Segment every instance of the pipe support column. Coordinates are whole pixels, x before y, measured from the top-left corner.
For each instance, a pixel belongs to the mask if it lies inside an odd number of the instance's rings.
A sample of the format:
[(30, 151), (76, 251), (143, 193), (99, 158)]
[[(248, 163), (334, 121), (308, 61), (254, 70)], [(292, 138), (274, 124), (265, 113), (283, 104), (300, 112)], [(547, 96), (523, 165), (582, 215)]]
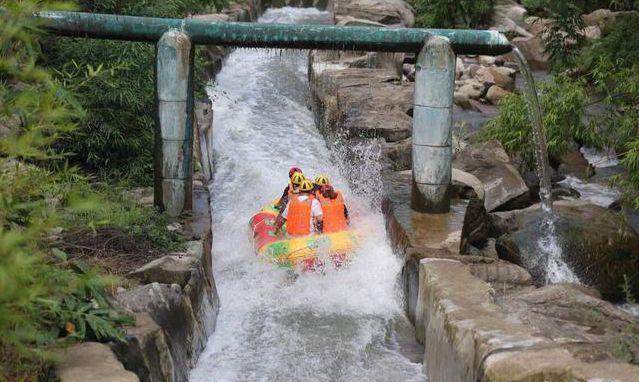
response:
[(193, 46), (187, 33), (176, 30), (168, 30), (158, 41), (156, 49), (156, 88), (157, 118), (155, 132), (155, 205), (173, 217), (192, 207), (192, 174), (193, 152)]
[(448, 212), (450, 207), (450, 191), (452, 167), (452, 115), (455, 73), (455, 55), (452, 50), (448, 39), (440, 36), (431, 36), (417, 56), (413, 117), (412, 142), (412, 187), (411, 208), (416, 212), (439, 213)]

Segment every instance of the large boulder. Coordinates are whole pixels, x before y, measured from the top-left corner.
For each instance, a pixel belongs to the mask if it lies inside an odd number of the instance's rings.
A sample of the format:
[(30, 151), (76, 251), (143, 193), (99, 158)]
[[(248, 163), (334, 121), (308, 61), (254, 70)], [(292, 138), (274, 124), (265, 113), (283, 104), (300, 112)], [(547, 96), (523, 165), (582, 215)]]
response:
[(516, 71), (512, 69), (505, 67), (499, 67), (491, 66), (489, 67), (483, 67), (476, 71), (476, 76), (478, 80), (484, 83), (493, 84), (507, 90), (514, 90), (515, 82), (514, 76)]
[[(324, 129), (341, 134), (346, 131), (350, 137), (382, 137), (388, 142), (401, 141), (411, 136), (412, 120), (410, 114), (412, 110), (414, 88), (412, 84), (399, 83), (400, 78), (396, 73), (383, 69), (362, 69), (351, 68), (340, 70), (328, 70), (321, 72), (313, 90), (324, 113)], [(332, 99), (339, 100), (338, 104), (332, 105)], [(332, 116), (326, 118), (327, 113)]]
[(586, 40), (591, 41), (597, 40), (601, 38), (602, 34), (602, 31), (600, 27), (596, 26), (588, 26), (583, 29), (582, 33)]
[(609, 20), (613, 18), (614, 12), (608, 9), (598, 9), (588, 14), (582, 15), (582, 19), (587, 26), (596, 26), (603, 27)]
[(125, 327), (127, 343), (115, 343), (111, 345), (114, 351), (123, 362), (126, 369), (134, 372), (144, 381), (163, 382), (173, 381), (174, 369), (173, 360), (163, 330), (151, 317), (147, 312), (143, 312), (135, 314), (135, 325), (127, 327)]
[(554, 21), (552, 19), (548, 19), (534, 16), (533, 17), (529, 17), (525, 19), (526, 28), (531, 34), (535, 36), (539, 36), (546, 30), (551, 26)]
[(192, 345), (200, 333), (196, 332), (196, 319), (191, 305), (179, 285), (175, 284), (170, 285), (164, 284), (152, 283), (120, 293), (117, 297), (118, 303), (127, 310), (136, 313), (147, 313), (162, 329), (166, 337), (173, 364), (172, 381), (188, 381), (188, 371), (196, 360), (190, 358), (195, 355)]
[(453, 167), (452, 172), (451, 182), (452, 181), (453, 188), (464, 189), (471, 189), (474, 197), (482, 201), (482, 209), (483, 207), (483, 201), (485, 198), (485, 193), (482, 182), (475, 176), (471, 174)]
[(594, 174), (594, 169), (584, 157), (580, 151), (578, 145), (574, 144), (569, 145), (568, 149), (560, 156), (558, 170), (559, 174), (564, 176), (571, 175), (583, 179), (588, 178)]
[[(426, 258), (419, 263), (417, 303), (414, 309), (416, 334), (426, 345), (424, 359), (429, 366), (426, 370), (430, 381), (490, 381), (494, 382), (573, 381), (637, 381), (639, 377), (639, 367), (627, 363), (628, 359), (606, 356), (593, 362), (578, 352), (573, 353), (571, 349), (582, 345), (560, 335), (546, 335), (532, 321), (528, 322), (506, 312), (496, 304), (501, 298), (495, 298), (495, 291), (500, 288), (499, 281), (492, 286), (475, 276), (463, 260), (447, 258), (442, 259)], [(584, 334), (591, 334), (586, 345), (580, 348), (595, 354), (603, 354), (593, 350), (600, 346), (597, 334), (601, 326), (589, 327), (580, 328)], [(548, 298), (548, 303), (556, 305), (556, 312), (561, 314), (566, 304), (559, 293), (555, 299)], [(608, 338), (614, 340), (615, 335), (622, 336), (627, 332), (636, 331), (636, 324), (626, 320), (628, 324), (622, 333), (611, 330)], [(527, 307), (529, 313), (537, 313), (538, 307), (534, 302)], [(524, 287), (522, 293), (531, 292), (530, 287)], [(536, 296), (536, 300), (531, 297), (530, 302), (545, 300)], [(623, 343), (633, 347), (633, 341), (624, 341)], [(622, 341), (611, 342), (611, 349)], [(555, 318), (561, 323), (562, 315), (558, 314)], [(607, 320), (603, 314), (596, 319)]]
[(517, 37), (511, 40), (512, 44), (516, 46), (522, 53), (528, 62), (530, 66), (534, 69), (544, 70), (548, 69), (549, 64), (548, 63), (549, 57), (547, 53), (545, 53), (544, 48), (539, 36), (534, 36), (530, 37)]
[(511, 161), (501, 144), (497, 141), (490, 141), (468, 146), (457, 154), (453, 162), (453, 167), (471, 174), (482, 182), (485, 197), (484, 202), (485, 207), (488, 212), (495, 210), (509, 202), (519, 198), (528, 194), (528, 188), (523, 179)]
[(510, 232), (498, 238), (496, 247), (500, 257), (526, 267), (539, 282), (543, 282), (546, 276), (549, 253), (557, 254), (582, 283), (596, 287), (606, 299), (621, 300), (625, 298), (624, 287), (625, 283), (634, 295), (639, 295), (639, 280), (634, 276), (639, 274), (639, 236), (626, 223), (622, 214), (597, 206), (579, 201), (555, 203), (552, 227), (548, 222), (548, 215), (537, 207), (532, 207), (524, 210), (495, 214), (501, 222), (494, 224)]
[(139, 378), (133, 373), (124, 369), (124, 367), (118, 360), (110, 348), (105, 344), (93, 342), (86, 342), (73, 345), (61, 352), (59, 355), (60, 360), (56, 366), (56, 372), (57, 380), (61, 382), (84, 382), (91, 381), (114, 382), (139, 382)]
[(499, 101), (509, 94), (510, 94), (510, 92), (497, 85), (492, 85), (488, 90), (486, 94), (486, 98), (491, 104), (495, 105), (499, 103)]
[(618, 362), (630, 362), (636, 364), (639, 360), (639, 332), (635, 318), (611, 304), (600, 299), (596, 292), (577, 284), (552, 284), (536, 289), (513, 294), (498, 300), (500, 306), (510, 315), (534, 327), (539, 335), (561, 342), (576, 357), (585, 362), (593, 362), (605, 359)]
[(521, 36), (528, 37), (532, 34), (526, 30), (525, 19), (527, 14), (527, 10), (524, 7), (513, 0), (500, 0), (495, 3), (492, 26), (502, 31)]
[(414, 25), (415, 18), (412, 10), (408, 4), (401, 0), (341, 0), (333, 5), (333, 12), (336, 18), (340, 16), (350, 16), (359, 19), (363, 19), (386, 25), (394, 26), (411, 27)]
[(464, 91), (465, 92), (455, 91), (454, 94), (454, 104), (462, 108), (462, 109), (469, 110), (473, 109), (473, 106), (470, 100), (469, 94)]
[(473, 99), (477, 100), (482, 97), (485, 93), (484, 86), (483, 84), (475, 80), (467, 80), (455, 91), (456, 97), (460, 97), (468, 99)]
[(638, 15), (637, 11), (621, 11), (615, 12), (608, 9), (599, 9), (587, 14), (582, 16), (582, 19), (587, 26), (595, 26), (601, 29), (605, 29), (610, 22), (614, 22), (617, 18), (631, 15), (636, 16)]

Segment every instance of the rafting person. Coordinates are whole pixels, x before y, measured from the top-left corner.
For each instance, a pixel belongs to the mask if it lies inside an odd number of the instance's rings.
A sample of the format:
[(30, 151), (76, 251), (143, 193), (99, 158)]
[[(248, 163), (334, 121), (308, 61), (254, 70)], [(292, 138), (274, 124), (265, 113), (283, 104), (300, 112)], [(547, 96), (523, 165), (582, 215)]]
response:
[(321, 187), (318, 197), (322, 210), (323, 216), (323, 233), (329, 233), (342, 231), (348, 229), (349, 220), (348, 211), (344, 202), (341, 192), (336, 191), (331, 185), (327, 184)]
[(289, 168), (289, 182), (283, 191), (282, 195), (277, 203), (276, 202), (275, 208), (281, 211), (283, 206), (285, 206), (291, 195), (296, 187), (298, 187), (305, 178), (302, 171), (299, 167), (293, 167)]
[(322, 226), (323, 214), (321, 205), (312, 193), (313, 189), (313, 185), (310, 180), (306, 179), (301, 182), (298, 189), (298, 193), (292, 195), (282, 213), (275, 222), (275, 232), (278, 232), (286, 221), (286, 229), (289, 236), (305, 236), (315, 232), (322, 232)]
[(317, 199), (318, 196), (319, 198), (321, 186), (322, 187), (323, 186), (329, 185), (329, 180), (327, 176), (322, 174), (319, 175), (314, 178), (314, 186), (313, 193)]

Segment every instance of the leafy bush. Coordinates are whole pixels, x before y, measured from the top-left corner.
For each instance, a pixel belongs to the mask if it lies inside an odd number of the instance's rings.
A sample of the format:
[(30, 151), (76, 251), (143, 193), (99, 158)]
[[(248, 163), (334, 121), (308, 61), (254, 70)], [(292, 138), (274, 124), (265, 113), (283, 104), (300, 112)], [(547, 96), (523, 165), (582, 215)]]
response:
[(627, 68), (639, 62), (639, 37), (636, 32), (636, 28), (639, 23), (639, 14), (628, 14), (616, 19), (614, 24), (603, 30), (601, 39), (595, 41), (589, 46), (582, 50), (576, 62), (582, 72), (590, 72), (601, 61), (609, 62), (620, 68)]
[(531, 13), (552, 19), (553, 21), (541, 33), (540, 37), (544, 46), (544, 50), (549, 56), (549, 61), (553, 69), (557, 71), (571, 65), (579, 51), (584, 45), (586, 41), (584, 35), (580, 32), (585, 28), (585, 24), (581, 17), (584, 8), (587, 8), (589, 1), (566, 1), (538, 0), (524, 0), (524, 4)]
[(107, 184), (92, 184), (90, 188), (85, 188), (82, 195), (85, 199), (90, 195), (99, 198), (101, 208), (84, 211), (68, 217), (66, 224), (70, 227), (85, 226), (89, 227), (94, 231), (104, 228), (115, 229), (126, 233), (127, 239), (140, 242), (146, 242), (149, 247), (166, 252), (177, 252), (184, 249), (184, 237), (178, 232), (165, 229), (172, 221), (168, 215), (159, 212), (153, 208), (145, 208), (141, 207), (138, 200), (134, 200), (124, 188)]
[(41, 1), (6, 1), (0, 16), (0, 360), (0, 380), (36, 380), (48, 363), (46, 349), (71, 341), (87, 339), (108, 340), (123, 340), (123, 334), (119, 327), (130, 319), (117, 313), (107, 302), (107, 287), (113, 284), (114, 279), (98, 276), (94, 270), (82, 263), (69, 261), (65, 253), (54, 247), (50, 239), (52, 230), (73, 216), (81, 216), (102, 207), (96, 202), (98, 195), (88, 193), (88, 180), (75, 169), (65, 166), (55, 171), (37, 166), (64, 157), (52, 147), (58, 138), (74, 129), (74, 121), (85, 115), (74, 98), (50, 73), (36, 64), (39, 55), (38, 26), (31, 16), (33, 12), (43, 9), (69, 9), (68, 3)]
[[(548, 151), (551, 156), (558, 157), (566, 148), (568, 143), (574, 140), (591, 145), (601, 146), (600, 137), (593, 124), (586, 124), (580, 117), (584, 107), (588, 100), (588, 95), (585, 83), (581, 81), (574, 81), (566, 76), (559, 76), (552, 82), (541, 85), (539, 89), (543, 113), (543, 121), (546, 132)], [(498, 139), (507, 151), (516, 155), (525, 169), (532, 169), (534, 165), (534, 146), (529, 144), (532, 140), (532, 125), (528, 115), (528, 111), (524, 94), (511, 94), (500, 101), (500, 114), (488, 123), (487, 128), (482, 132), (481, 139)]]
[[(549, 61), (554, 71), (560, 71), (582, 63), (585, 57), (577, 57), (586, 45), (586, 39), (582, 32), (586, 26), (582, 18), (583, 14), (602, 8), (618, 10), (628, 10), (639, 9), (639, 2), (628, 0), (579, 0), (565, 1), (543, 0), (524, 0), (523, 4), (530, 14), (552, 19), (553, 21), (540, 35), (544, 48), (549, 55)], [(613, 26), (616, 36), (609, 39), (616, 39), (619, 45), (624, 45), (622, 39), (634, 34), (633, 28), (638, 19), (630, 15), (623, 25)], [(601, 51), (593, 51), (595, 58), (597, 53), (606, 53)], [(592, 56), (586, 60), (592, 62)], [(611, 46), (612, 40), (606, 44)]]
[(560, 13), (565, 13), (573, 10), (582, 14), (585, 13), (589, 13), (597, 9), (603, 8), (620, 10), (633, 8), (633, 0), (579, 0), (561, 1), (561, 2), (550, 0), (523, 0), (522, 4), (527, 10), (530, 15), (545, 17), (551, 17), (555, 14)]
[(492, 19), (494, 3), (494, 0), (412, 0), (411, 4), (414, 8), (416, 12), (416, 26), (422, 27), (441, 28), (476, 28), (488, 25)]
[[(73, 154), (70, 160), (102, 179), (116, 178), (146, 185), (152, 184), (155, 111), (154, 69), (155, 61), (155, 49), (153, 44), (119, 41), (50, 37), (43, 43), (44, 65), (53, 69), (57, 78), (78, 95), (78, 101), (86, 111), (79, 130), (58, 142), (58, 149)], [(203, 11), (210, 5), (223, 6), (223, 0), (211, 2), (203, 0), (177, 0), (161, 2), (148, 0), (126, 0), (94, 1), (84, 0), (79, 2), (81, 11), (97, 13), (112, 13), (158, 17), (184, 17), (191, 13)], [(204, 84), (201, 71), (197, 71), (196, 83), (201, 93)], [(203, 68), (202, 62), (199, 58), (196, 67)]]
[[(584, 74), (578, 78), (572, 78), (567, 74), (558, 74), (553, 81), (541, 87), (541, 100), (545, 115), (544, 119), (550, 153), (556, 157), (561, 154), (566, 142), (575, 141), (579, 143), (601, 148), (612, 148), (619, 156), (621, 165), (626, 169), (625, 173), (613, 180), (623, 190), (625, 199), (635, 208), (639, 208), (639, 116), (639, 62), (639, 36), (633, 30), (639, 21), (639, 16), (629, 14), (607, 27), (600, 40), (583, 48), (573, 63), (579, 67), (574, 72)], [(509, 152), (521, 158), (525, 166), (531, 166), (532, 150), (527, 145), (531, 138), (531, 131), (523, 97), (518, 94), (503, 99), (500, 115), (492, 121), (483, 135), (483, 139), (499, 139)]]

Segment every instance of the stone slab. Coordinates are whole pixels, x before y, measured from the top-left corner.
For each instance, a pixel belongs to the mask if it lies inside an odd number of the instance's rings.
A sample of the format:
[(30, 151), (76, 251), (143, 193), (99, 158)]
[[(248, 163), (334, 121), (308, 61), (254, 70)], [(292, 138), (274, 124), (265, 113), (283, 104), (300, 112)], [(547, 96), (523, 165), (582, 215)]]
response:
[(124, 369), (124, 366), (118, 360), (110, 348), (105, 344), (94, 342), (87, 342), (73, 345), (61, 352), (60, 357), (60, 361), (56, 367), (56, 375), (60, 382), (85, 382), (90, 381), (113, 382), (139, 382), (139, 378), (133, 373)]

